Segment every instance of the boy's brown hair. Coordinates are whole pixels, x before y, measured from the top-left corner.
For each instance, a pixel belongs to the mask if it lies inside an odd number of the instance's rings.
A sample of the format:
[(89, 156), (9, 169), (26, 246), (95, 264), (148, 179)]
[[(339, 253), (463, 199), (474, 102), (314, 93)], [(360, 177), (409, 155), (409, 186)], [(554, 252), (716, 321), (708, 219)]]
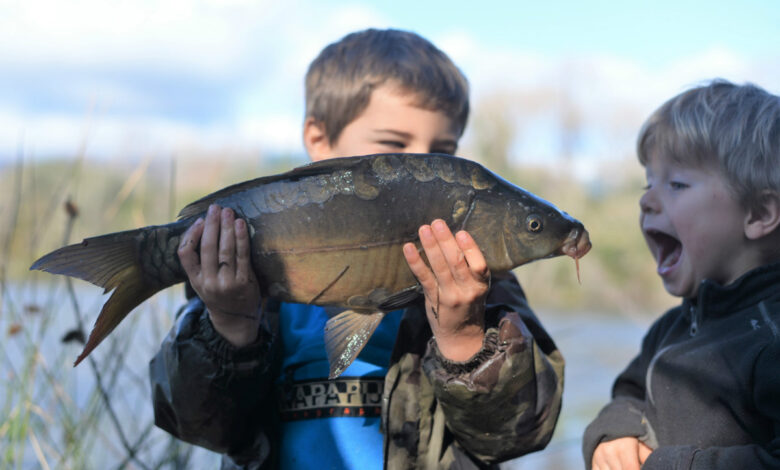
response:
[(324, 126), (329, 142), (335, 143), (346, 125), (353, 121), (367, 106), (373, 90), (384, 84), (397, 86), (400, 91), (409, 93), (416, 101), (415, 105), (424, 109), (441, 111), (451, 118), (460, 137), (465, 127), (469, 111), (469, 86), (466, 78), (449, 57), (428, 41), (415, 33), (392, 29), (382, 30), (369, 29), (353, 33), (326, 47), (310, 65), (305, 79), (306, 118), (313, 118)]
[(708, 84), (681, 93), (665, 103), (648, 118), (639, 134), (637, 147), (640, 163), (646, 165), (652, 153), (690, 166), (715, 165), (722, 171), (739, 201), (746, 207), (754, 206), (765, 191), (780, 193), (780, 98), (752, 84), (738, 85), (717, 78)]

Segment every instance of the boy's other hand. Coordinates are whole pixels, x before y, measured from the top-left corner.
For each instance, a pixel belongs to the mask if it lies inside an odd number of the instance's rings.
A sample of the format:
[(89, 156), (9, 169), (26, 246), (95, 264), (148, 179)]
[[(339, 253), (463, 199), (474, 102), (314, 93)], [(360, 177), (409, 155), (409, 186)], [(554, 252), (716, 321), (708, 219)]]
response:
[(639, 459), (640, 465), (643, 465), (647, 459), (653, 451), (653, 449), (648, 446), (643, 442), (639, 441)]
[(418, 232), (421, 244), (428, 259), (430, 268), (426, 265), (413, 243), (404, 245), (404, 254), (411, 270), (424, 289), (427, 316), (440, 352), (447, 358), (454, 361), (464, 361), (469, 359), (482, 348), (484, 335), (484, 314), (485, 302), (489, 288), (490, 273), (483, 255), (473, 238), (466, 231), (460, 231), (454, 236), (443, 220), (437, 219), (430, 224), (421, 226)]
[(230, 209), (211, 205), (204, 220), (199, 218), (183, 235), (178, 250), (178, 256), (193, 288), (206, 306), (212, 323), (217, 332), (233, 345), (239, 347), (252, 343), (257, 337), (260, 320), (259, 316), (260, 290), (250, 262), (250, 242), (247, 226), (244, 220), (235, 218), (234, 212)]
[(592, 461), (592, 470), (639, 470), (653, 450), (635, 437), (625, 437), (601, 443), (596, 447)]

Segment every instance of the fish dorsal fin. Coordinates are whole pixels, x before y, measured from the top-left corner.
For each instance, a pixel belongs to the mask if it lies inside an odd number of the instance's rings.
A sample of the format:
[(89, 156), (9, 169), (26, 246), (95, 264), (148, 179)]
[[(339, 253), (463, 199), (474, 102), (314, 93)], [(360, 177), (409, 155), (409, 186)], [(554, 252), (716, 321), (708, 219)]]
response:
[(219, 190), (191, 203), (183, 208), (179, 214), (179, 218), (185, 218), (195, 216), (205, 212), (211, 204), (256, 187), (278, 181), (288, 180), (293, 181), (306, 177), (332, 173), (334, 170), (352, 167), (365, 157), (344, 157), (324, 160), (307, 164), (279, 174), (260, 177), (232, 185)]
[(330, 367), (329, 378), (333, 379), (339, 376), (353, 362), (370, 338), (385, 315), (383, 311), (365, 311), (347, 310), (331, 318), (327, 321), (324, 334), (325, 338), (325, 345)]
[(417, 284), (402, 290), (388, 297), (379, 304), (378, 308), (384, 311), (389, 311), (405, 307), (416, 299), (422, 294), (423, 290), (421, 284)]

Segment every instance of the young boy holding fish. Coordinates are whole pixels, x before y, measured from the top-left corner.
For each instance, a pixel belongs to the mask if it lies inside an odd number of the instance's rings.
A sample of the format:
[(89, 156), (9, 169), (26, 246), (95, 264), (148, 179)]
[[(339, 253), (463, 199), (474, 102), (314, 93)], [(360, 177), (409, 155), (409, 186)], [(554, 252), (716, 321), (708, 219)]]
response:
[(586, 430), (582, 449), (588, 470), (737, 469), (780, 469), (780, 227), (780, 98), (752, 85), (739, 86), (723, 81), (715, 81), (673, 97), (650, 116), (638, 138), (638, 158), (646, 170), (647, 186), (640, 200), (640, 226), (666, 290), (683, 301), (658, 319), (644, 338), (639, 356), (618, 376), (613, 388), (613, 398)]
[[(183, 236), (178, 254), (195, 292), (150, 367), (157, 425), (182, 439), (224, 454), (223, 468), (443, 468), (479, 468), (543, 448), (550, 439), (559, 413), (563, 381), (563, 358), (527, 304), (522, 290), (512, 275), (492, 279), (480, 249), (466, 231), (453, 234), (441, 219), (419, 228), (419, 237), (428, 265), (412, 243), (403, 247), (404, 257), (425, 292), (419, 301), (401, 311), (389, 312), (358, 357), (337, 380), (328, 380), (328, 365), (321, 331), (332, 312), (326, 308), (263, 299), (251, 268), (247, 224), (228, 209), (214, 207)], [(466, 123), (469, 107), (467, 81), (447, 56), (417, 34), (392, 30), (353, 33), (323, 50), (307, 72), (304, 144), (312, 160), (379, 153), (454, 153)], [(581, 255), (589, 248), (584, 240), (575, 250)]]

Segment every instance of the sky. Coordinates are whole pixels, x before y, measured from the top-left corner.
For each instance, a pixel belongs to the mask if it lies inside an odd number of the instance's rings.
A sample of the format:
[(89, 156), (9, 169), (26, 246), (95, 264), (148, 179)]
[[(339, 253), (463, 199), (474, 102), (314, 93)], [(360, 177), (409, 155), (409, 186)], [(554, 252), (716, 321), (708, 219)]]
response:
[(531, 98), (551, 88), (575, 107), (578, 125), (576, 153), (584, 161), (617, 158), (631, 152), (635, 134), (644, 118), (666, 99), (704, 80), (720, 77), (741, 83), (749, 81), (780, 94), (780, 1), (748, 0), (742, 2), (666, 0), (646, 1), (493, 1), (467, 2), (406, 0), (365, 2), (296, 0), (72, 0), (0, 0), (0, 165), (15, 160), (20, 153), (38, 158), (71, 157), (81, 152), (88, 158), (227, 152), (250, 155), (302, 155), (303, 74), (322, 47), (357, 29), (390, 27), (416, 31), (450, 55), (470, 80), (473, 109), (493, 100), (506, 103), (519, 134), (513, 148), (519, 154), (541, 158), (554, 153), (555, 115)]

